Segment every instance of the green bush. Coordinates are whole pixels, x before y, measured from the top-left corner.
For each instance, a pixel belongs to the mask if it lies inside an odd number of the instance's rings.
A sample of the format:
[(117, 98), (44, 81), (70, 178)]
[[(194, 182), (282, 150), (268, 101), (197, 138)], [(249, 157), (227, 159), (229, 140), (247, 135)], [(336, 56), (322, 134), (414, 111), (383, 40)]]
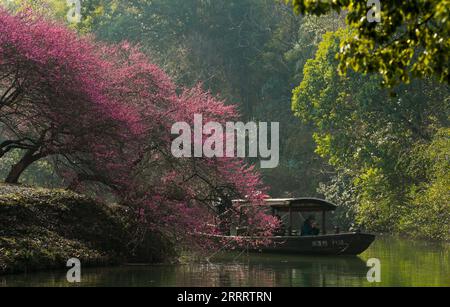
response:
[(95, 201), (87, 197), (63, 190), (36, 189), (9, 185), (0, 185), (0, 274), (22, 272), (48, 269), (65, 268), (67, 260), (74, 257), (79, 259), (84, 266), (117, 264), (125, 261), (160, 262), (174, 254), (171, 244), (157, 234), (147, 232), (142, 236), (142, 240), (136, 240), (135, 235), (139, 226), (132, 211), (119, 206), (108, 206)]

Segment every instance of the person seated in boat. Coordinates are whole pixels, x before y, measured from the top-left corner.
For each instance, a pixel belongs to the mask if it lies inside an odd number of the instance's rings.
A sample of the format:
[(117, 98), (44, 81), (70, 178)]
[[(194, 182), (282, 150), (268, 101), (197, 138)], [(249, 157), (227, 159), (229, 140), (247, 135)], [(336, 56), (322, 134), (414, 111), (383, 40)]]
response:
[(316, 222), (315, 217), (311, 215), (305, 221), (301, 230), (301, 236), (316, 236), (320, 234), (320, 230)]

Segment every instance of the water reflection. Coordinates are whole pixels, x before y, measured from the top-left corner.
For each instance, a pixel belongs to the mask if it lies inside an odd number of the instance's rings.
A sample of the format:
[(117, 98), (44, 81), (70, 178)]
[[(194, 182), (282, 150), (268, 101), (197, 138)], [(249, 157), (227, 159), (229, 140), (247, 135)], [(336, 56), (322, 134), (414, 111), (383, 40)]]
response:
[[(311, 257), (276, 255), (253, 255), (236, 257), (236, 254), (229, 254), (214, 258), (210, 263), (201, 263), (185, 265), (136, 266), (132, 267), (128, 266), (112, 268), (86, 269), (82, 271), (82, 286), (136, 286), (140, 287), (159, 286), (254, 286), (259, 287), (294, 286), (373, 286), (367, 282), (366, 276), (368, 269), (366, 265), (367, 259), (375, 257), (381, 259), (382, 269), (382, 286), (450, 286), (450, 249), (448, 244), (434, 244), (423, 242), (416, 242), (393, 239), (378, 239), (374, 246), (360, 257)], [(0, 277), (0, 286), (72, 286), (65, 281), (65, 272), (48, 272), (44, 273)]]
[(264, 286), (268, 287), (279, 286), (327, 286), (344, 285), (348, 283), (355, 285), (364, 277), (367, 271), (364, 261), (356, 257), (335, 258), (321, 257), (304, 257), (280, 255), (253, 255), (240, 262), (233, 265), (227, 264), (226, 259), (223, 259), (221, 264), (213, 266), (213, 268), (204, 268), (204, 272), (217, 271), (217, 276), (211, 281), (213, 286)]
[[(287, 286), (299, 286), (310, 285), (314, 286), (359, 285), (366, 272), (365, 262), (358, 258), (335, 259), (319, 258), (303, 258), (272, 255), (268, 257), (258, 257), (253, 256), (235, 261), (230, 261), (227, 256), (212, 263), (207, 263), (173, 266), (127, 266), (114, 268), (92, 269), (85, 269), (82, 276), (83, 286), (205, 286), (211, 287), (220, 286), (253, 286), (264, 287)], [(49, 272), (36, 274), (2, 277), (0, 285), (5, 286), (67, 286), (64, 272)]]

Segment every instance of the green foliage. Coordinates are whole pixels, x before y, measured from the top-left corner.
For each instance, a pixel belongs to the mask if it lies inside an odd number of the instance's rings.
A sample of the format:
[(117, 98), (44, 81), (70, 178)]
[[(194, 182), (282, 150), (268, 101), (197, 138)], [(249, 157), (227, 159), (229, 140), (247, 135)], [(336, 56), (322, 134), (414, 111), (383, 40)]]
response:
[(63, 190), (56, 190), (29, 188), (21, 186), (5, 185), (0, 185), (0, 252), (0, 274), (7, 273), (23, 272), (46, 269), (65, 268), (68, 259), (75, 257), (80, 259), (84, 266), (118, 264), (127, 259), (149, 263), (154, 262), (161, 262), (174, 255), (173, 247), (169, 240), (164, 240), (156, 233), (145, 233), (138, 237), (137, 223), (134, 214), (121, 207), (111, 207), (97, 202), (87, 197)]
[(328, 200), (334, 203), (338, 206), (337, 210), (332, 215), (332, 219), (334, 224), (344, 230), (354, 229), (358, 207), (358, 202), (354, 184), (353, 185), (352, 177), (341, 170), (326, 183), (321, 183), (318, 188), (318, 192), (324, 196)]
[(76, 257), (87, 265), (105, 265), (119, 261), (121, 252), (123, 253), (124, 232), (108, 210), (87, 198), (65, 191), (26, 188), (6, 185), (0, 185), (0, 223), (2, 227), (0, 231), (0, 273), (20, 272), (56, 268), (64, 268), (68, 259)]
[(384, 233), (393, 233), (398, 232), (398, 226), (399, 220), (403, 213), (402, 210), (403, 205), (402, 200), (402, 193), (401, 189), (397, 189), (393, 186), (382, 172), (382, 170), (376, 169), (368, 169), (365, 173), (361, 174), (355, 181), (355, 185), (357, 190), (358, 200), (358, 207), (357, 211), (356, 222), (363, 227), (372, 231)]
[(435, 76), (442, 82), (450, 83), (450, 0), (388, 1), (381, 1), (380, 22), (369, 22), (368, 17), (372, 15), (367, 1), (349, 0), (324, 1), (319, 0), (285, 0), (291, 4), (297, 14), (307, 14), (322, 15), (332, 11), (340, 13), (345, 11), (347, 24), (355, 33), (342, 41), (339, 55), (341, 72), (345, 72), (350, 68), (356, 71), (366, 73), (377, 72), (382, 75), (384, 83), (391, 86), (401, 83), (409, 83), (412, 77), (428, 77)]
[[(360, 226), (373, 231), (386, 232), (403, 232), (435, 238), (444, 237), (430, 230), (435, 227), (443, 229), (443, 218), (425, 222), (414, 232), (408, 230), (410, 223), (417, 225), (418, 218), (413, 216), (416, 211), (418, 202), (434, 203), (435, 208), (437, 201), (430, 196), (424, 201), (424, 189), (435, 195), (444, 195), (445, 183), (438, 179), (434, 185), (432, 177), (442, 173), (434, 168), (445, 169), (444, 165), (433, 166), (432, 151), (422, 149), (428, 148), (442, 127), (448, 127), (450, 111), (450, 90), (448, 86), (428, 80), (415, 80), (409, 85), (398, 86), (395, 90), (395, 95), (379, 86), (379, 78), (375, 75), (361, 75), (354, 72), (342, 77), (338, 72), (338, 60), (333, 56), (339, 48), (341, 42), (351, 35), (350, 30), (340, 30), (334, 33), (327, 33), (317, 51), (315, 58), (307, 61), (302, 82), (294, 92), (293, 101), (293, 109), (296, 115), (306, 122), (312, 123), (315, 127), (316, 152), (323, 157), (341, 173), (349, 175), (352, 181), (341, 189), (341, 193), (353, 192), (357, 205), (349, 207), (349, 215), (356, 211), (356, 220)], [(435, 216), (436, 212), (422, 205), (421, 213)], [(430, 154), (425, 157), (410, 154), (415, 151)], [(441, 204), (438, 208), (448, 213), (448, 208)], [(448, 153), (448, 148), (442, 145), (440, 151)], [(336, 189), (332, 182), (326, 186)]]
[(422, 165), (427, 165), (426, 172), (426, 181), (412, 187), (409, 196), (411, 200), (408, 214), (403, 217), (401, 221), (401, 227), (404, 232), (412, 233), (417, 236), (428, 237), (443, 240), (450, 238), (450, 164), (449, 156), (450, 150), (450, 128), (442, 128), (435, 136), (431, 144), (418, 146), (414, 151), (415, 160), (420, 161)]

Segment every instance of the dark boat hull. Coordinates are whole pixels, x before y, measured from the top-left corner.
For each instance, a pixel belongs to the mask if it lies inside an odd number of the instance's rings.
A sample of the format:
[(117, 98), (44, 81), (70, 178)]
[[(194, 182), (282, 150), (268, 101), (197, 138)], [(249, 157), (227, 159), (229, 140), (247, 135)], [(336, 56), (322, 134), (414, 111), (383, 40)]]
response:
[(302, 237), (298, 236), (282, 237), (273, 237), (271, 245), (252, 250), (256, 252), (262, 252), (285, 253), (294, 254), (317, 255), (359, 255), (369, 248), (369, 246), (375, 241), (375, 235), (360, 233), (348, 233), (344, 234), (338, 234)]
[[(204, 236), (216, 240), (225, 246), (232, 245), (228, 243), (238, 239), (239, 242), (248, 242), (245, 246), (240, 248), (251, 252), (266, 253), (310, 255), (351, 255), (356, 256), (366, 251), (375, 240), (375, 234), (356, 233), (348, 233), (324, 235), (312, 236), (290, 236), (264, 237), (232, 236), (228, 236), (201, 234), (196, 235)], [(251, 246), (258, 245), (251, 242), (260, 242), (270, 240), (269, 244), (255, 248)]]

